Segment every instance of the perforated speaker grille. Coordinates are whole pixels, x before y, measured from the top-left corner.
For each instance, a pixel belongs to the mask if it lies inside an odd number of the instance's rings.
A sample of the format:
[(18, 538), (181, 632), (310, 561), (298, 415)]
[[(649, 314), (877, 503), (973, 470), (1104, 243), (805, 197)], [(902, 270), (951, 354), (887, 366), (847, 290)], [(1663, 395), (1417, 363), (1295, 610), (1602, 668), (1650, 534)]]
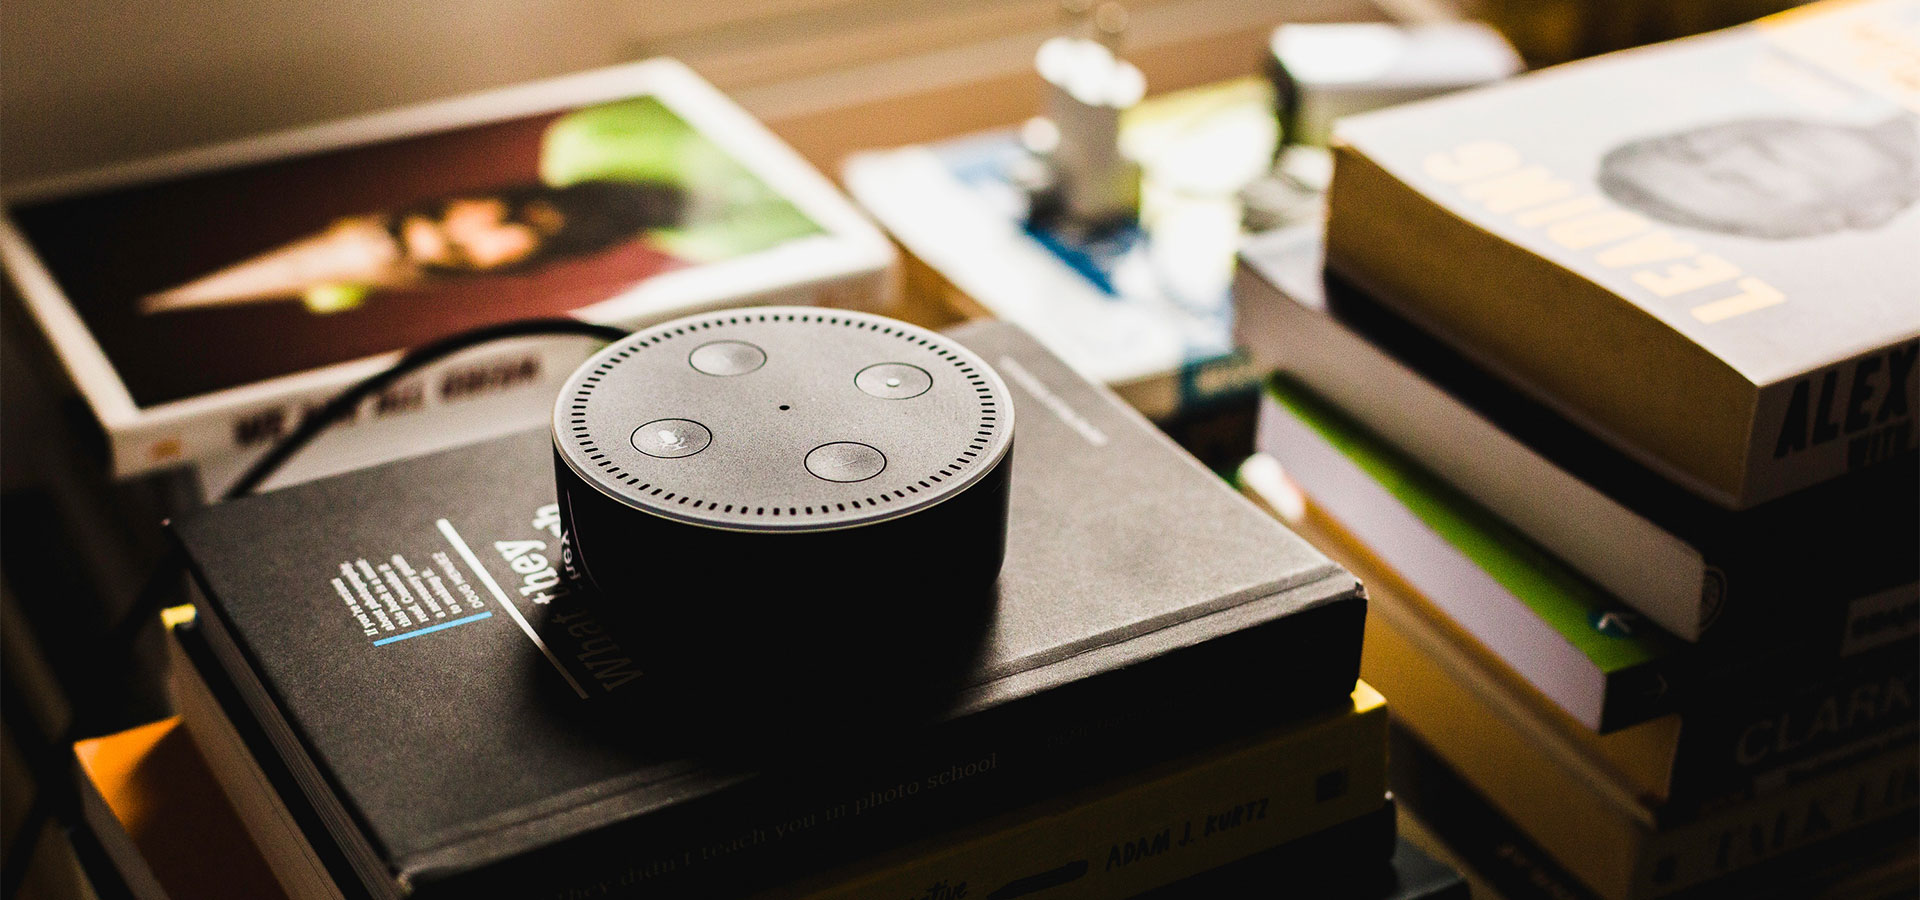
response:
[(682, 521), (738, 530), (812, 530), (852, 526), (903, 515), (964, 490), (1002, 460), (1012, 439), (1013, 413), (1004, 384), (981, 358), (938, 333), (877, 316), (816, 308), (770, 307), (710, 313), (643, 330), (604, 349), (579, 369), (562, 389), (554, 414), (555, 446), (564, 462), (593, 487), (633, 507)]

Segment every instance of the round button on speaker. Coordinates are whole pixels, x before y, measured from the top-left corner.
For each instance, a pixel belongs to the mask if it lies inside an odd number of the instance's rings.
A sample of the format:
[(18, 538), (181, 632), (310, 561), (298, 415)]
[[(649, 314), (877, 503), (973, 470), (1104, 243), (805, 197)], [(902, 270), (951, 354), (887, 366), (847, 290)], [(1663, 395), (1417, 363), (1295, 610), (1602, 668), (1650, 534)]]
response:
[(716, 341), (698, 346), (689, 356), (689, 363), (694, 369), (709, 375), (726, 377), (745, 374), (756, 370), (766, 363), (766, 353), (754, 344), (738, 341)]
[(880, 316), (808, 307), (763, 307), (700, 314), (642, 330), (601, 350), (569, 378), (556, 401), (552, 429), (562, 526), (562, 562), (569, 574), (640, 619), (656, 653), (714, 672), (749, 670), (749, 661), (811, 647), (797, 665), (817, 668), (829, 646), (858, 655), (861, 647), (911, 649), (959, 615), (992, 608), (993, 587), (1005, 554), (1014, 412), (1006, 385), (983, 358), (941, 334)]
[(932, 386), (932, 377), (924, 370), (912, 365), (901, 363), (882, 363), (862, 369), (855, 377), (855, 385), (869, 395), (884, 399), (910, 399), (926, 393)]
[(711, 443), (711, 432), (699, 423), (683, 419), (661, 419), (644, 424), (635, 430), (632, 436), (632, 446), (649, 456), (668, 459), (684, 457), (700, 452)]
[(862, 481), (878, 475), (885, 469), (886, 459), (883, 453), (867, 445), (854, 442), (836, 442), (817, 447), (807, 455), (805, 462), (807, 470), (817, 477), (827, 481), (844, 483)]

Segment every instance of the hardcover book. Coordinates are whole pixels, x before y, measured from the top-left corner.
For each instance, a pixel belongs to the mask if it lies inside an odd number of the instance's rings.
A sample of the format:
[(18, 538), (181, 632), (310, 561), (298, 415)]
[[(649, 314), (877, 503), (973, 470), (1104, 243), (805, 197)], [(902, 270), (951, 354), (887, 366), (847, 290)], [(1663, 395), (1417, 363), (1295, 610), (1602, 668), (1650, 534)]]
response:
[(552, 565), (557, 536), (548, 434), (530, 433), (277, 491), (188, 515), (175, 526), (202, 592), (197, 604), (212, 657), (324, 823), (306, 838), (338, 848), (351, 882), (372, 896), (460, 896), (480, 885), (501, 896), (560, 896), (596, 885), (712, 884), (829, 863), (848, 846), (872, 852), (893, 841), (1215, 742), (1230, 734), (1345, 702), (1355, 683), (1364, 606), (1356, 581), (1232, 491), (1106, 390), (1085, 381), (1013, 325), (981, 322), (953, 332), (1001, 372), (1019, 408), (1008, 546), (994, 613), (965, 677), (920, 723), (886, 721), (856, 745), (821, 754), (797, 737), (747, 761), (686, 753), (688, 738), (648, 712), (646, 663), (625, 652), (618, 619), (597, 599), (563, 585)]
[(1244, 246), (1235, 284), (1236, 337), (1258, 366), (1282, 370), (1611, 594), (1676, 636), (1745, 652), (1759, 646), (1794, 644), (1810, 659), (1848, 656), (1920, 634), (1920, 599), (1913, 585), (1920, 576), (1920, 458), (1910, 452), (1891, 464), (1738, 512), (1728, 511), (1685, 491), (1490, 373), (1362, 291), (1322, 272), (1320, 230), (1302, 227), (1265, 233)]
[[(346, 385), (389, 365), (400, 351), (469, 328), (533, 316), (564, 315), (635, 327), (703, 309), (753, 302), (877, 306), (893, 256), (889, 244), (826, 179), (740, 108), (679, 63), (662, 58), (225, 144), (10, 190), (0, 225), (0, 261), (108, 440), (113, 472), (120, 476), (261, 449)], [(501, 418), (499, 409), (464, 416), (475, 400), (509, 394), (529, 401), (507, 409), (523, 428), (537, 423), (558, 383), (594, 349), (581, 339), (504, 342), (442, 363), (368, 401), (357, 420), (370, 422), (450, 409), (422, 429), (443, 432)]]
[(1490, 87), (1344, 120), (1336, 129), (1336, 166), (1329, 199), (1328, 264), (1506, 379), (1670, 478), (1722, 506), (1743, 508), (1892, 459), (1916, 447), (1915, 397), (1920, 393), (1920, 261), (1920, 93), (1902, 73), (1920, 47), (1920, 6), (1904, 0), (1820, 3), (1735, 29), (1562, 66)]

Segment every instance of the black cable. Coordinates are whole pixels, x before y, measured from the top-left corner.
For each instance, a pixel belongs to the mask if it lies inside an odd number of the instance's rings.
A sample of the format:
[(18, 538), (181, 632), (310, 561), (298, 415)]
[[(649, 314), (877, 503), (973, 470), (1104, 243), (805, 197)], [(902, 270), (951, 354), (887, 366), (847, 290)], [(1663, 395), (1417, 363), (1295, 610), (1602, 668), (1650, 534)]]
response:
[(329, 425), (355, 411), (360, 403), (417, 369), (467, 348), (505, 338), (536, 335), (577, 335), (612, 341), (627, 336), (628, 330), (567, 318), (540, 318), (519, 320), (477, 328), (440, 339), (407, 351), (394, 365), (353, 385), (315, 413), (304, 418), (298, 428), (281, 440), (225, 493), (223, 500), (232, 500), (249, 494)]

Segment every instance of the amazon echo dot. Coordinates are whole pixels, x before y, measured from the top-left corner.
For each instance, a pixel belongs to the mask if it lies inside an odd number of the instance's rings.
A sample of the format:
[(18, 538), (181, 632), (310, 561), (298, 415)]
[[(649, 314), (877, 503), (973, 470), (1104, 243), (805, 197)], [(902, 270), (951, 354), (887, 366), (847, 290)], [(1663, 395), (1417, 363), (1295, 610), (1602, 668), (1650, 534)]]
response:
[(655, 659), (714, 673), (760, 671), (766, 662), (858, 670), (860, 658), (899, 660), (925, 651), (929, 638), (981, 620), (1005, 553), (1014, 414), (1004, 382), (982, 358), (938, 333), (880, 316), (810, 307), (761, 307), (700, 314), (644, 329), (601, 350), (567, 380), (554, 407), (553, 436), (566, 570), (637, 623)]

